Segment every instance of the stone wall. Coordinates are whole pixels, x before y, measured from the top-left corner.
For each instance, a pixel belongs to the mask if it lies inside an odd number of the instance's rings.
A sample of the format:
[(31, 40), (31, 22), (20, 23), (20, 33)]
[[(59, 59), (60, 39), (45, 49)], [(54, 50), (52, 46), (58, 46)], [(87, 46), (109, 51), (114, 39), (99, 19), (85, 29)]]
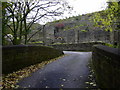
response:
[[(47, 24), (45, 29), (46, 31), (46, 36), (54, 41), (54, 43), (59, 42), (60, 42), (60, 43), (64, 41), (66, 43), (79, 43), (91, 41), (101, 41), (109, 43), (110, 41), (110, 32), (102, 30), (103, 29), (94, 26), (94, 22), (91, 20), (90, 20), (93, 14), (88, 15), (86, 14), (87, 15), (82, 15), (77, 17), (77, 20), (76, 17), (72, 17), (71, 19), (66, 19), (60, 22), (55, 22)], [(63, 39), (59, 40), (59, 38), (54, 37), (54, 32), (56, 24), (64, 24), (64, 28), (59, 30), (60, 31), (56, 33), (57, 37), (61, 37)]]
[[(54, 20), (54, 22), (50, 22), (46, 24), (44, 29), (45, 33), (44, 34), (46, 37), (45, 43), (47, 44), (56, 43), (79, 43), (91, 41), (102, 41), (108, 43), (111, 41), (110, 38), (110, 32), (102, 30), (101, 28), (97, 27), (94, 26), (94, 23), (92, 19), (91, 21), (91, 19), (94, 14), (95, 13), (90, 13), (92, 14), (87, 14), (74, 17), (68, 18), (69, 19), (64, 19), (59, 21), (59, 20), (55, 22)], [(41, 31), (32, 38), (31, 41), (43, 41), (44, 37), (43, 39), (43, 32)], [(63, 28), (58, 28), (57, 33), (56, 30), (56, 25), (58, 25), (61, 24), (63, 25)], [(36, 31), (34, 30), (31, 32), (33, 33)]]
[(50, 47), (40, 46), (36, 46), (30, 45), (32, 46), (28, 45), (30, 46), (25, 45), (27, 46), (21, 45), (15, 45), (13, 46), (3, 46), (2, 49), (2, 68), (3, 74), (9, 73), (23, 68), (30, 65), (38, 63), (41, 63), (42, 61), (49, 60), (53, 58), (57, 57), (63, 54), (62, 51), (57, 50)]
[(101, 88), (117, 88), (119, 87), (120, 89), (120, 49), (107, 47), (108, 46), (99, 45), (97, 45), (93, 47), (93, 52), (92, 59), (93, 67), (95, 74), (97, 83), (98, 83)]
[(105, 43), (97, 42), (88, 42), (90, 43), (85, 43), (71, 44), (63, 44), (49, 45), (50, 46), (51, 46), (56, 49), (64, 51), (66, 50), (71, 51), (92, 51), (92, 46), (98, 44), (103, 44)]

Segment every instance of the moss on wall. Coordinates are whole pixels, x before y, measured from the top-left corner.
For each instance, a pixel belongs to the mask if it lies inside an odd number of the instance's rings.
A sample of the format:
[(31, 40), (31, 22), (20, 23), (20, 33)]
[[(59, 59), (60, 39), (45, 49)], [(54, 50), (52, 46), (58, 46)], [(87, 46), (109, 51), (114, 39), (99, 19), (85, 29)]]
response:
[(2, 47), (3, 52), (2, 53), (2, 70), (3, 74), (5, 74), (10, 73), (19, 69), (21, 69), (30, 65), (38, 63), (41, 63), (42, 61), (49, 60), (53, 58), (55, 58), (63, 54), (62, 51), (57, 50), (50, 47), (40, 46), (32, 46), (28, 45), (30, 46), (25, 45), (27, 46), (21, 45), (15, 45), (13, 46), (6, 46)]

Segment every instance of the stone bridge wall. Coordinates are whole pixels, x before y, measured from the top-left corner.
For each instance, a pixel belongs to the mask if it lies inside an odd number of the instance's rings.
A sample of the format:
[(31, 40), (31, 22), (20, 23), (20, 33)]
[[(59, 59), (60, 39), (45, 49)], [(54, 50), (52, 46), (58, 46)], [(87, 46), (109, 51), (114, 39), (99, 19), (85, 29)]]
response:
[(103, 44), (105, 43), (97, 42), (89, 42), (91, 43), (86, 43), (72, 44), (64, 44), (52, 45), (48, 45), (51, 46), (56, 49), (64, 51), (66, 50), (69, 51), (92, 51), (92, 46), (96, 44)]
[(108, 46), (99, 45), (97, 45), (93, 47), (93, 53), (92, 58), (93, 68), (95, 72), (96, 78), (97, 83), (101, 86), (99, 87), (106, 88), (117, 88), (119, 87), (120, 89), (120, 49), (107, 47)]
[(49, 47), (40, 46), (36, 46), (30, 45), (32, 46), (28, 45), (30, 46), (24, 45), (16, 45), (12, 46), (3, 46), (2, 49), (2, 70), (3, 74), (9, 73), (23, 68), (30, 65), (40, 63), (43, 61), (52, 59), (53, 58), (57, 57), (63, 54), (62, 51), (57, 50)]

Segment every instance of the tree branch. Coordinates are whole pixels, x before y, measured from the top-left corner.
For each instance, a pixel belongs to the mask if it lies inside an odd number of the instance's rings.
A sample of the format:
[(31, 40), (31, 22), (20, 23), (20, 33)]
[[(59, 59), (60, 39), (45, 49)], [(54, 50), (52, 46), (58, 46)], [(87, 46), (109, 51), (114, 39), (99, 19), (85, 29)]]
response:
[(32, 34), (28, 40), (27, 41), (27, 42), (30, 41), (31, 38), (39, 32), (41, 31), (39, 30), (37, 31), (33, 34)]

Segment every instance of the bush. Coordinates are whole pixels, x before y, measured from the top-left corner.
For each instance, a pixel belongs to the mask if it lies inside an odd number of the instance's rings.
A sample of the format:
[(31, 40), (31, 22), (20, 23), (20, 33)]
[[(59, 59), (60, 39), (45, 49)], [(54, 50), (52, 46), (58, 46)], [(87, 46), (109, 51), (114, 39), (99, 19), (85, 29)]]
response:
[(105, 46), (112, 47), (114, 47), (114, 45), (107, 43), (105, 43)]

